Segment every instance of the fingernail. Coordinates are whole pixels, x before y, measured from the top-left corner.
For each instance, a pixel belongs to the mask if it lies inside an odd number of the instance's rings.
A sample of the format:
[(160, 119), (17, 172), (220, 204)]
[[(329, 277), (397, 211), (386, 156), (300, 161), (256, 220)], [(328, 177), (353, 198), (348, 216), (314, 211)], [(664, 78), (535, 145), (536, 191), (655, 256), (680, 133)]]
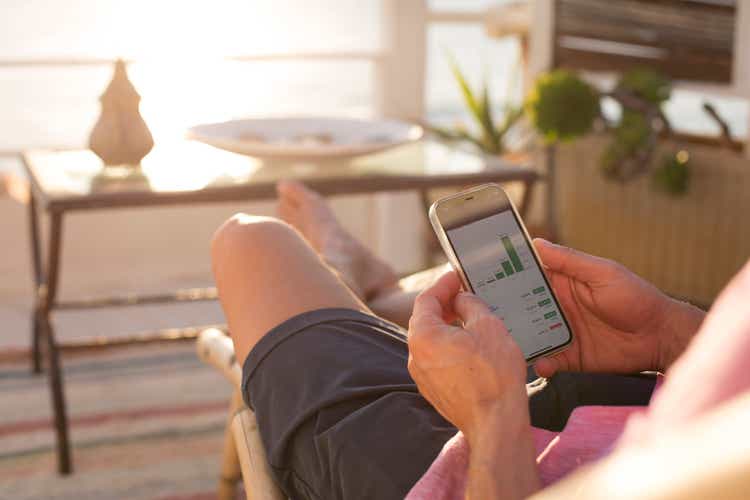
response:
[(535, 241), (536, 243), (540, 243), (544, 246), (550, 246), (553, 244), (547, 240), (543, 238), (535, 238)]

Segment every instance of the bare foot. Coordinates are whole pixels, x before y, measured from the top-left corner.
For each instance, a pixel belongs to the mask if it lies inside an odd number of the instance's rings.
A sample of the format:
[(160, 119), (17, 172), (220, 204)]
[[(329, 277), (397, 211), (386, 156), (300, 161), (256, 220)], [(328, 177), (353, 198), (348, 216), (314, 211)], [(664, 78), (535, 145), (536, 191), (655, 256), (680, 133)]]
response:
[(390, 266), (378, 258), (341, 226), (325, 200), (317, 193), (297, 182), (283, 181), (276, 186), (279, 197), (278, 212), (280, 217), (300, 231), (303, 235), (328, 264), (338, 271), (343, 279), (361, 299), (370, 299), (379, 292), (396, 284), (398, 279), (396, 274)]

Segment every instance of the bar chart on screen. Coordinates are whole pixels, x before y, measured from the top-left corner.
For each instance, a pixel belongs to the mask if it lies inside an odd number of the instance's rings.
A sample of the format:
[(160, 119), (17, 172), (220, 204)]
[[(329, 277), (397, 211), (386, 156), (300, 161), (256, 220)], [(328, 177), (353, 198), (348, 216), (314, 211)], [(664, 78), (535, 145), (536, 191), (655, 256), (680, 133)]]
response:
[(530, 254), (526, 248), (525, 242), (521, 241), (517, 249), (510, 236), (506, 234), (500, 234), (497, 239), (502, 246), (498, 250), (501, 252), (505, 252), (496, 263), (486, 270), (486, 278), (476, 283), (478, 288), (493, 282), (511, 277), (532, 267), (534, 263)]

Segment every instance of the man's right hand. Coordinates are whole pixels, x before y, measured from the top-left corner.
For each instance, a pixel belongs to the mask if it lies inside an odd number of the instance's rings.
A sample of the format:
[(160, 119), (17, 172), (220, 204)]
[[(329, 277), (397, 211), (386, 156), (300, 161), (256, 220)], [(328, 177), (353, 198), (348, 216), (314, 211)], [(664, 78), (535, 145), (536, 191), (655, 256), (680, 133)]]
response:
[(671, 299), (652, 285), (617, 263), (548, 242), (537, 238), (534, 243), (549, 279), (573, 331), (574, 341), (567, 349), (554, 356), (540, 359), (534, 367), (540, 376), (548, 377), (559, 371), (577, 371), (623, 373), (634, 373), (650, 370), (665, 371), (681, 353), (702, 322), (704, 313), (693, 306)]

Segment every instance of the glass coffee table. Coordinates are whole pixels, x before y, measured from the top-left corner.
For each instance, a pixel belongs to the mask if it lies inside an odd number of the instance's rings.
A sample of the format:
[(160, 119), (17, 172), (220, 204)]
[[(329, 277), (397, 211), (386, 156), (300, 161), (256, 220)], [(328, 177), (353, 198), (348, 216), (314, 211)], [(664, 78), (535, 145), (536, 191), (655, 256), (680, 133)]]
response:
[[(136, 207), (153, 207), (275, 199), (275, 183), (283, 179), (298, 179), (325, 196), (402, 191), (418, 191), (426, 203), (429, 189), (473, 185), (488, 182), (521, 183), (524, 187), (519, 209), (524, 214), (528, 208), (533, 187), (538, 178), (537, 172), (528, 165), (513, 165), (497, 159), (488, 160), (435, 142), (423, 141), (369, 156), (325, 162), (291, 161), (264, 161), (223, 151), (199, 143), (186, 141), (155, 148), (143, 161), (139, 175), (128, 175), (129, 169), (108, 168), (105, 174), (100, 159), (88, 150), (27, 151), (22, 158), (32, 187), (28, 207), (33, 270), (36, 289), (32, 319), (32, 369), (39, 374), (42, 368), (42, 347), (46, 352), (48, 377), (54, 410), (59, 472), (67, 475), (72, 469), (65, 399), (60, 363), (60, 351), (68, 349), (92, 349), (127, 344), (192, 339), (205, 327), (166, 330), (108, 340), (100, 338), (64, 343), (56, 341), (50, 314), (54, 311), (217, 299), (215, 288), (179, 290), (173, 293), (154, 295), (116, 295), (85, 300), (63, 301), (57, 296), (60, 271), (60, 258), (64, 216), (69, 213)], [(49, 233), (44, 250), (40, 229), (42, 212), (49, 216)]]

